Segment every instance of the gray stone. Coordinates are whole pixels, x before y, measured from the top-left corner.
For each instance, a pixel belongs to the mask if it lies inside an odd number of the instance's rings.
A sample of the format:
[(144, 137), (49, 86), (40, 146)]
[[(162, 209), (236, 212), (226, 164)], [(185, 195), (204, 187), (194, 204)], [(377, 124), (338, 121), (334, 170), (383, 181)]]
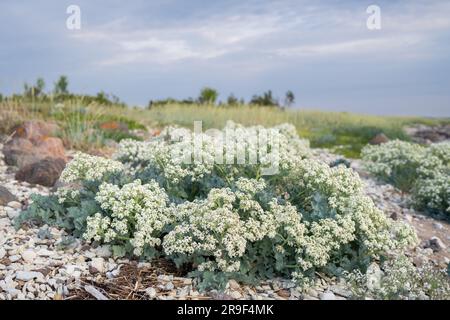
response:
[(102, 258), (93, 258), (91, 262), (91, 266), (97, 270), (98, 272), (103, 273), (105, 272), (105, 266), (104, 259)]
[(19, 210), (8, 207), (5, 207), (5, 210), (7, 214), (9, 219), (13, 220), (19, 216), (20, 215), (20, 211)]
[(407, 222), (412, 223), (413, 221), (413, 217), (409, 214), (405, 214), (404, 217)]
[(17, 201), (17, 198), (6, 188), (2, 186), (0, 186), (0, 206), (4, 206), (9, 203), (13, 201)]
[(342, 297), (349, 298), (351, 297), (351, 292), (347, 289), (342, 286), (338, 285), (334, 285), (330, 287), (330, 290), (336, 294)]
[(157, 295), (157, 291), (154, 288), (150, 287), (146, 289), (145, 292), (148, 295), (150, 299), (154, 299)]
[(13, 288), (9, 288), (6, 290), (5, 291), (13, 298), (17, 297), (20, 293), (21, 295), (21, 291), (17, 289)]
[(9, 255), (9, 260), (13, 263), (19, 261), (21, 258), (21, 256), (17, 255), (11, 255), (10, 257)]
[(37, 255), (45, 257), (49, 257), (55, 255), (55, 253), (56, 252), (45, 249), (42, 249), (37, 252)]
[(27, 281), (29, 281), (36, 278), (42, 278), (44, 277), (42, 273), (33, 271), (20, 271), (16, 272), (16, 280)]
[(236, 300), (242, 298), (242, 294), (238, 291), (232, 291), (230, 294), (231, 297)]
[(240, 288), (240, 287), (239, 283), (235, 280), (231, 279), (233, 280), (229, 280), (228, 285), (228, 287), (232, 290), (239, 290)]
[(367, 270), (366, 274), (367, 280), (367, 287), (371, 290), (375, 290), (379, 288), (380, 286), (383, 273), (377, 263), (373, 262), (374, 263), (371, 263)]
[(110, 247), (106, 245), (102, 245), (104, 246), (98, 246), (100, 247), (96, 248), (96, 253), (98, 257), (107, 258), (111, 257), (112, 255), (112, 253)]
[(319, 296), (319, 293), (315, 290), (311, 288), (309, 288), (306, 293), (306, 295), (316, 298), (320, 297)]
[(330, 291), (325, 291), (327, 292), (321, 293), (319, 295), (319, 299), (322, 300), (336, 300), (336, 297), (334, 293)]
[(186, 297), (189, 293), (190, 288), (191, 287), (187, 286), (185, 287), (184, 287), (178, 290), (178, 296), (182, 298)]
[(440, 238), (439, 238), (435, 236), (433, 237), (427, 241), (425, 243), (424, 247), (427, 248), (432, 249), (434, 253), (435, 252), (438, 252), (447, 248)]
[(15, 209), (22, 209), (22, 204), (20, 202), (16, 201), (12, 201), (8, 203), (7, 206), (12, 208)]
[(171, 281), (173, 280), (173, 276), (164, 275), (160, 275), (156, 278), (160, 281), (162, 281), (166, 282)]
[(170, 291), (174, 289), (174, 284), (172, 282), (168, 282), (165, 286), (165, 288), (164, 288), (166, 291)]
[(425, 256), (423, 255), (419, 255), (414, 257), (413, 258), (413, 262), (416, 267), (421, 267), (428, 263), (429, 259)]
[(443, 225), (442, 224), (437, 222), (433, 222), (433, 227), (438, 230), (442, 230), (443, 229)]
[(28, 263), (32, 263), (36, 257), (38, 255), (32, 250), (25, 250), (21, 255), (23, 260)]

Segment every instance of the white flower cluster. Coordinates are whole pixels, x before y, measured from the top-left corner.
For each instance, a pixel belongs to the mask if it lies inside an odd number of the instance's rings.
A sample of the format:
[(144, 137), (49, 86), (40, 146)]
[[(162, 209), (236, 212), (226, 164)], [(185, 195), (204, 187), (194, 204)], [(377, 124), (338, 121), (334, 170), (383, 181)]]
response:
[(308, 231), (308, 235), (304, 252), (306, 258), (303, 262), (303, 268), (326, 265), (332, 256), (340, 254), (340, 248), (351, 242), (357, 242), (364, 249), (368, 255), (372, 255), (409, 246), (417, 241), (414, 230), (403, 223), (396, 223), (387, 218), (374, 204), (370, 198), (363, 193), (362, 183), (357, 174), (352, 170), (342, 166), (331, 168), (324, 163), (305, 159), (292, 171), (286, 181), (286, 186), (290, 193), (292, 200), (303, 212), (305, 219), (310, 221)]
[(139, 179), (133, 182), (125, 185), (121, 188), (115, 185), (104, 183), (99, 187), (99, 191), (95, 198), (103, 210), (103, 213), (98, 213), (94, 216), (87, 219), (87, 230), (84, 235), (85, 240), (94, 240), (98, 241), (102, 240), (107, 243), (117, 240), (129, 240), (133, 246), (135, 255), (141, 255), (145, 246), (153, 247), (161, 243), (161, 232), (166, 225), (172, 221), (167, 207), (168, 203), (168, 197), (164, 190), (160, 188), (156, 182), (151, 182), (143, 185)]
[(418, 182), (414, 194), (414, 199), (417, 205), (422, 208), (426, 208), (437, 212), (442, 211), (450, 214), (450, 174), (444, 175), (440, 175), (433, 178), (420, 180)]
[(65, 183), (73, 183), (87, 180), (92, 181), (101, 180), (105, 178), (105, 175), (117, 173), (122, 171), (124, 166), (121, 162), (116, 161), (96, 156), (81, 153), (77, 153), (71, 161), (67, 165), (61, 175), (60, 180)]
[(437, 270), (430, 264), (426, 264), (420, 268), (416, 268), (410, 259), (403, 255), (399, 255), (391, 258), (380, 267), (376, 264), (372, 264), (365, 275), (359, 271), (355, 271), (347, 275), (347, 282), (349, 283), (355, 298), (367, 298), (385, 300), (431, 300), (450, 299), (450, 283), (445, 272)]
[(364, 149), (362, 153), (368, 171), (385, 181), (389, 182), (406, 191), (412, 191), (414, 200), (419, 208), (439, 212), (450, 212), (450, 142), (444, 142), (433, 144), (428, 147), (423, 147), (417, 144), (399, 141), (393, 141), (377, 146), (369, 146)]
[[(192, 257), (210, 257), (199, 265), (199, 270), (238, 272), (242, 261), (252, 259), (246, 256), (246, 249), (265, 238), (272, 239), (278, 235), (287, 237), (285, 245), (298, 247), (302, 245), (305, 227), (301, 222), (301, 216), (293, 206), (278, 204), (274, 198), (269, 204), (268, 210), (264, 210), (259, 202), (253, 199), (255, 194), (265, 188), (265, 183), (261, 181), (240, 178), (237, 184), (237, 189), (233, 192), (230, 188), (212, 189), (205, 200), (186, 203), (178, 206), (176, 210), (177, 219), (180, 223), (164, 238), (163, 246), (166, 254), (171, 255), (183, 255)], [(285, 248), (278, 246), (276, 250), (283, 252)], [(269, 247), (269, 251), (274, 249)]]
[(76, 204), (79, 199), (80, 191), (80, 186), (78, 185), (71, 184), (69, 185), (63, 186), (57, 189), (55, 193), (57, 197), (60, 204), (67, 203), (74, 203)]
[(420, 165), (418, 169), (418, 173), (421, 178), (433, 178), (446, 174), (450, 179), (450, 142), (443, 142), (430, 145), (425, 151), (423, 157), (420, 162)]
[(126, 140), (121, 142), (119, 151), (115, 155), (116, 159), (125, 163), (130, 163), (143, 169), (150, 169), (164, 177), (168, 184), (177, 184), (183, 181), (195, 182), (212, 175), (217, 175), (222, 178), (238, 177), (243, 175), (243, 171), (252, 171), (255, 177), (260, 177), (264, 168), (275, 166), (285, 170), (295, 165), (297, 161), (310, 155), (309, 145), (307, 141), (299, 138), (294, 128), (287, 124), (268, 129), (261, 126), (244, 127), (229, 121), (223, 131), (217, 130), (202, 132), (194, 132), (187, 129), (170, 127), (162, 131), (161, 135), (145, 142)]
[(214, 261), (207, 261), (199, 266), (200, 270), (220, 268), (223, 271), (233, 272), (239, 270), (239, 258), (245, 253), (246, 241), (244, 231), (244, 226), (237, 212), (233, 210), (233, 203), (235, 200), (235, 195), (228, 189), (212, 189), (207, 200), (194, 202), (188, 202), (177, 207), (177, 219), (182, 222), (176, 225), (172, 231), (164, 238), (164, 249), (167, 255), (178, 254), (182, 254), (192, 256), (210, 256), (214, 257)]
[(79, 152), (74, 155), (74, 157), (67, 165), (61, 174), (60, 180), (64, 185), (58, 188), (56, 192), (59, 203), (71, 203), (75, 204), (79, 201), (80, 191), (83, 182), (90, 181), (101, 181), (105, 180), (107, 175), (114, 174), (124, 171), (124, 165), (120, 162), (96, 156), (85, 154)]
[(364, 148), (363, 149), (361, 154), (365, 164), (366, 169), (371, 173), (388, 182), (393, 182), (399, 175), (398, 179), (404, 174), (415, 175), (417, 170), (420, 166), (421, 161), (423, 161), (426, 148), (417, 144), (398, 140), (394, 140), (380, 145), (369, 145)]

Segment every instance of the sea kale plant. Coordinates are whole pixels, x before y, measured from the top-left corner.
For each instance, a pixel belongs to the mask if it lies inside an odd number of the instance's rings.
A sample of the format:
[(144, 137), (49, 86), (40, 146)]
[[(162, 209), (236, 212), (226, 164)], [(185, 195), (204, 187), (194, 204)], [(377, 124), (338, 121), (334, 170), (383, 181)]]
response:
[(429, 262), (418, 268), (416, 268), (410, 258), (404, 255), (400, 255), (393, 259), (387, 260), (380, 267), (375, 263), (371, 264), (364, 275), (358, 269), (344, 276), (351, 291), (353, 299), (401, 300), (446, 300), (450, 299), (450, 279), (444, 270), (438, 270)]
[[(159, 136), (144, 142), (127, 140), (122, 142), (113, 160), (78, 153), (66, 168), (60, 179), (66, 184), (50, 197), (35, 197), (33, 204), (19, 217), (18, 224), (29, 219), (59, 225), (88, 241), (110, 244), (117, 256), (133, 255), (146, 259), (163, 256), (199, 277), (203, 286), (223, 287), (230, 278), (249, 281), (277, 276), (290, 277), (299, 282), (306, 284), (313, 280), (317, 271), (340, 276), (345, 270), (364, 269), (374, 260), (412, 245), (416, 240), (415, 232), (405, 224), (388, 219), (363, 192), (362, 183), (357, 174), (344, 166), (333, 167), (311, 158), (308, 142), (299, 138), (294, 127), (286, 124), (271, 128), (271, 135), (262, 126), (244, 127), (231, 122), (222, 130), (200, 133), (180, 128), (167, 128)], [(224, 154), (223, 160), (217, 154)]]
[(368, 171), (383, 181), (391, 184), (406, 192), (411, 192), (415, 204), (418, 209), (424, 210), (435, 213), (445, 213), (450, 214), (450, 142), (435, 143), (427, 147), (418, 144), (396, 140), (377, 146), (368, 146), (363, 149), (362, 156)]

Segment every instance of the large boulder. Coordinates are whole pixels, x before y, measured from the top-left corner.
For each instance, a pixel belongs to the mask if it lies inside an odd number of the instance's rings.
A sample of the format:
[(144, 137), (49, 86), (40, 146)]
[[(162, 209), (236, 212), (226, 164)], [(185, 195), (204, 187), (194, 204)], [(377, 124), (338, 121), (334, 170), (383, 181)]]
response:
[(38, 121), (28, 121), (15, 128), (10, 138), (3, 146), (3, 151), (5, 163), (12, 166), (17, 166), (19, 170), (16, 175), (17, 180), (26, 181), (30, 183), (39, 184), (46, 186), (52, 186), (58, 178), (68, 160), (66, 156), (64, 146), (62, 140), (54, 136), (59, 128), (55, 124)]
[(6, 143), (3, 148), (4, 160), (7, 165), (11, 165), (20, 167), (21, 166), (36, 161), (36, 156), (34, 152), (33, 153), (34, 146), (31, 141), (23, 138), (13, 138)]
[(378, 134), (372, 138), (369, 142), (372, 145), (379, 145), (390, 141), (388, 137), (383, 133), (380, 133)]
[(25, 181), (33, 184), (37, 184), (49, 187), (53, 186), (59, 178), (66, 164), (66, 161), (60, 158), (46, 158), (27, 165), (19, 169), (19, 170), (16, 174), (15, 178), (20, 181)]
[(42, 138), (47, 137), (55, 136), (59, 128), (56, 124), (47, 122), (39, 121), (27, 121), (22, 124), (17, 126), (13, 130), (14, 134), (14, 138), (22, 138), (28, 140), (30, 140), (33, 144), (39, 142)]
[(65, 154), (65, 150), (61, 139), (50, 136), (55, 133), (57, 127), (53, 124), (49, 124), (37, 121), (37, 122), (28, 121), (20, 126), (16, 127), (10, 140), (5, 143), (3, 150), (5, 161), (6, 164), (16, 166), (20, 168), (46, 158), (59, 158), (67, 161)]
[(54, 137), (44, 137), (34, 146), (36, 146), (36, 150), (40, 155), (41, 153), (41, 158), (48, 158), (46, 157), (57, 158), (67, 160), (63, 143), (61, 139)]
[(9, 165), (16, 166), (20, 168), (38, 161), (45, 158), (59, 158), (67, 161), (62, 140), (54, 137), (44, 137), (39, 141), (34, 144), (29, 140), (22, 138), (14, 138), (5, 144), (3, 150), (5, 163)]

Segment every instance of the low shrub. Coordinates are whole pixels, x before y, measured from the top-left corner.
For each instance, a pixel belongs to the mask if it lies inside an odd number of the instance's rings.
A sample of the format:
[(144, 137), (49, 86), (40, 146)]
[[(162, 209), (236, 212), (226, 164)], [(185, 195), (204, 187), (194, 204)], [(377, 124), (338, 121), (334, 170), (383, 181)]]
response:
[(417, 144), (398, 140), (394, 140), (383, 144), (374, 146), (368, 145), (362, 151), (362, 158), (365, 162), (365, 166), (367, 170), (381, 180), (396, 186), (403, 191), (411, 191), (417, 178), (417, 173), (425, 156), (425, 148)]
[(422, 210), (426, 210), (435, 213), (445, 213), (450, 214), (450, 174), (443, 174), (433, 178), (423, 179), (418, 180), (413, 195), (416, 207)]
[[(290, 277), (305, 285), (313, 280), (317, 271), (340, 276), (344, 270), (365, 269), (371, 261), (393, 251), (400, 251), (417, 241), (414, 231), (405, 224), (388, 219), (363, 192), (361, 180), (355, 172), (342, 166), (330, 168), (327, 164), (311, 159), (307, 141), (299, 139), (293, 126), (285, 125), (274, 127), (272, 139), (259, 140), (267, 143), (267, 152), (261, 152), (261, 144), (253, 138), (256, 132), (264, 137), (267, 129), (260, 126), (244, 127), (230, 122), (223, 131), (216, 131), (215, 135), (194, 133), (187, 129), (167, 128), (159, 136), (145, 142), (126, 140), (121, 142), (120, 147), (113, 160), (79, 154), (69, 163), (60, 179), (67, 184), (50, 197), (38, 197), (18, 219), (17, 224), (29, 219), (62, 226), (85, 240), (111, 244), (116, 255), (134, 255), (149, 259), (160, 256), (173, 260), (177, 266), (192, 269), (192, 275), (201, 278), (201, 288), (212, 287), (223, 288), (230, 278), (249, 281), (277, 276)], [(214, 161), (218, 150), (234, 163)], [(275, 174), (267, 174), (267, 169), (275, 163), (279, 171)], [(260, 157), (257, 163), (249, 162), (256, 153)], [(231, 140), (233, 148), (223, 139)], [(244, 150), (244, 158), (238, 150)]]
[(362, 154), (366, 169), (381, 180), (385, 182), (390, 183), (404, 191), (412, 193), (413, 198), (416, 208), (432, 212), (450, 213), (450, 142), (445, 142), (437, 143), (427, 147), (412, 143), (400, 141), (393, 141), (377, 146), (368, 146), (363, 149)]
[(404, 255), (400, 255), (383, 263), (381, 268), (376, 264), (372, 264), (364, 275), (358, 270), (348, 274), (345, 277), (351, 289), (353, 298), (358, 299), (397, 300), (446, 300), (450, 299), (450, 282), (447, 274), (445, 270), (437, 270), (429, 263), (419, 268), (415, 267), (410, 259)]

